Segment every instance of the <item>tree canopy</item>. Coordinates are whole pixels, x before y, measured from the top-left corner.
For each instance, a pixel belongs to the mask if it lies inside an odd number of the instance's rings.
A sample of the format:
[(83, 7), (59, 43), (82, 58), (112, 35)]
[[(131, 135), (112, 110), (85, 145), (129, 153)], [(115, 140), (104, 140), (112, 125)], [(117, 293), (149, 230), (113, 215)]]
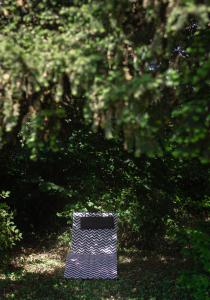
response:
[(123, 138), (125, 148), (134, 152), (138, 156), (143, 153), (160, 156), (169, 151), (180, 157), (198, 157), (204, 162), (209, 161), (209, 93), (210, 57), (208, 48), (210, 40), (209, 18), (210, 8), (207, 1), (181, 1), (174, 0), (156, 1), (152, 0), (88, 1), (54, 0), (50, 1), (4, 0), (0, 7), (0, 99), (1, 146), (11, 143), (18, 137), (30, 148), (34, 158), (38, 149), (46, 145), (55, 150), (59, 148), (57, 141), (58, 136), (68, 136), (73, 122), (80, 119), (92, 125), (93, 129), (102, 128), (108, 138), (119, 137)]

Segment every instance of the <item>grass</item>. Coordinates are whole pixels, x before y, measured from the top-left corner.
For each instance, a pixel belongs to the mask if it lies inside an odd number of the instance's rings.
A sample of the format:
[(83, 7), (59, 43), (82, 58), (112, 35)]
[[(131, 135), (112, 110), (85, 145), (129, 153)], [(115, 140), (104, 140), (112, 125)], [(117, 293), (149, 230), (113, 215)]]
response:
[(11, 262), (4, 271), (0, 271), (0, 299), (41, 300), (114, 300), (142, 300), (146, 299), (151, 300), (179, 300), (190, 299), (185, 292), (177, 287), (175, 283), (178, 272), (183, 266), (184, 262), (178, 256), (169, 253), (163, 254), (157, 252), (130, 251), (126, 251), (119, 253), (118, 265), (119, 278), (116, 280), (74, 280), (64, 279), (63, 275), (64, 271), (65, 259), (69, 248), (58, 243), (51, 244), (47, 247), (42, 245), (22, 247), (19, 251), (15, 253)]

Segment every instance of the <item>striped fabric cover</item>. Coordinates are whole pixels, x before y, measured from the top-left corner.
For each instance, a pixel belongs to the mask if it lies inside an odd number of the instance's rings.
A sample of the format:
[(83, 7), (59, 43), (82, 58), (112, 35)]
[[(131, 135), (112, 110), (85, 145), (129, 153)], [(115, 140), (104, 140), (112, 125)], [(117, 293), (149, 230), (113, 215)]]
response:
[[(72, 241), (72, 252), (68, 254), (66, 262), (66, 266), (64, 274), (64, 277), (69, 278), (94, 279), (113, 279), (117, 277), (117, 218), (116, 214), (112, 213), (97, 213), (77, 212), (73, 214)], [(114, 220), (114, 228), (110, 229), (81, 229), (81, 218), (86, 217), (109, 217), (111, 216)]]

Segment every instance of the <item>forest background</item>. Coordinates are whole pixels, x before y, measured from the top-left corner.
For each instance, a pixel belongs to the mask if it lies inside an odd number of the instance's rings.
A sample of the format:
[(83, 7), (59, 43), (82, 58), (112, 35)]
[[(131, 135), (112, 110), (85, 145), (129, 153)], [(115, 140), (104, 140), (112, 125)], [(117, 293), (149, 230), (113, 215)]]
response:
[[(122, 287), (117, 286), (116, 299), (209, 299), (210, 248), (209, 231), (210, 178), (209, 174), (210, 154), (210, 52), (210, 10), (209, 1), (179, 0), (154, 1), (150, 0), (83, 1), (57, 0), (32, 1), (22, 0), (13, 1), (5, 0), (0, 3), (0, 255), (5, 262), (0, 280), (0, 295), (6, 299), (56, 299), (56, 294), (44, 297), (45, 289), (35, 296), (27, 289), (18, 291), (17, 286), (25, 282), (15, 268), (14, 259), (33, 241), (47, 240), (51, 234), (67, 247), (70, 240), (69, 228), (72, 223), (72, 211), (117, 211), (119, 218), (119, 250), (128, 252), (128, 258), (136, 251), (138, 257), (151, 251), (170, 252), (184, 262), (167, 287), (162, 278), (157, 289), (145, 291), (135, 285), (125, 295)], [(88, 288), (79, 298), (75, 295), (72, 299), (91, 299)], [(105, 296), (101, 290), (94, 299), (114, 299)], [(82, 287), (66, 285), (65, 291)], [(67, 294), (61, 294), (59, 299), (69, 299)], [(136, 271), (132, 283), (140, 274)]]

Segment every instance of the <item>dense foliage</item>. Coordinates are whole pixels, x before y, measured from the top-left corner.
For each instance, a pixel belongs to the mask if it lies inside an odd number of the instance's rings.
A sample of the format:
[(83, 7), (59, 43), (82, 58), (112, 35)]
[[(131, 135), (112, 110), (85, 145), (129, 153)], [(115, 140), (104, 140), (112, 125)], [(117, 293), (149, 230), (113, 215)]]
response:
[[(27, 131), (24, 140), (33, 150), (31, 155), (35, 155), (35, 149), (48, 142), (50, 148), (57, 148), (55, 135), (68, 132), (67, 120), (71, 124), (72, 106), (84, 110), (84, 115), (87, 120), (92, 122), (94, 127), (100, 126), (105, 129), (107, 138), (123, 134), (126, 148), (135, 150), (136, 154), (160, 155), (169, 150), (175, 155), (181, 157), (199, 157), (203, 162), (209, 159), (209, 102), (208, 98), (210, 65), (208, 48), (209, 42), (209, 6), (203, 1), (130, 1), (126, 0), (101, 2), (97, 1), (16, 1), (4, 0), (0, 10), (1, 19), (0, 23), (1, 31), (0, 53), (1, 61), (1, 135), (4, 141), (18, 134), (22, 130)], [(30, 122), (30, 129), (26, 130), (27, 123)]]
[(4, 200), (9, 197), (9, 192), (2, 191), (0, 194), (0, 245), (0, 252), (1, 262), (2, 260), (2, 255), (4, 259), (5, 257), (6, 250), (10, 249), (11, 247), (15, 245), (16, 242), (20, 240), (22, 236), (18, 229), (17, 228), (14, 222), (14, 214), (9, 210), (9, 206), (5, 202), (1, 201)]
[(11, 246), (21, 237), (13, 222), (13, 216), (9, 206), (16, 211), (16, 224), (25, 233), (33, 233), (56, 228), (71, 221), (72, 211), (79, 210), (104, 211), (113, 210), (119, 213), (119, 239), (121, 248), (133, 246), (148, 249), (172, 245), (177, 249), (184, 248), (184, 254), (193, 266), (191, 273), (183, 273), (179, 281), (179, 285), (185, 285), (195, 299), (208, 299), (209, 254), (208, 219), (210, 193), (209, 158), (210, 106), (209, 96), (210, 88), (210, 56), (209, 52), (210, 34), (210, 7), (208, 1), (182, 0), (121, 0), (111, 1), (47, 0), (39, 1), (17, 0), (0, 0), (0, 191), (12, 191), (7, 203), (0, 202), (0, 247), (4, 250)]

